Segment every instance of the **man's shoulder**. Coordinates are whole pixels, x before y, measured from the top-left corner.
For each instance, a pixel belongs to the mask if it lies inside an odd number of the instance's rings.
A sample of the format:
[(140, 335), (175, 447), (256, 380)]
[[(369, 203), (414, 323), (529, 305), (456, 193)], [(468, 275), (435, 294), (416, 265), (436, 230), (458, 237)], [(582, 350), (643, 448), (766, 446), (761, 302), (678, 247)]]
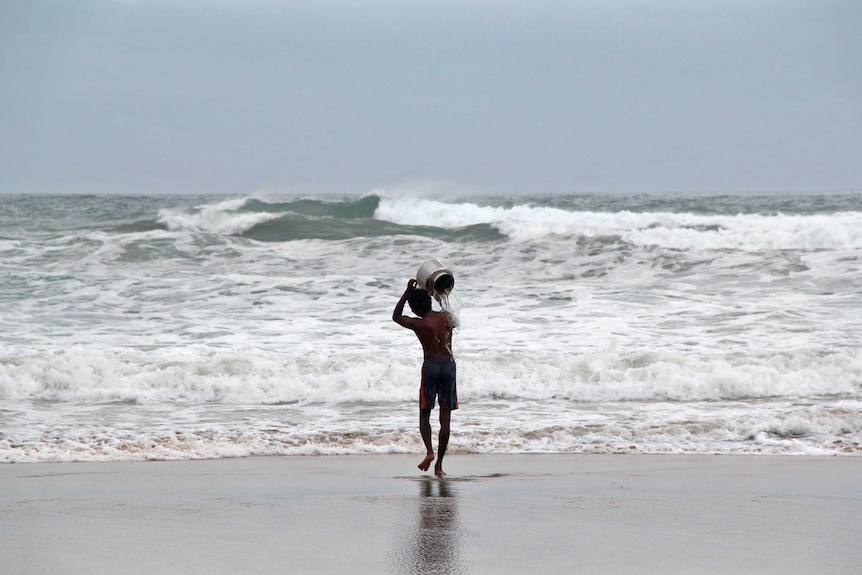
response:
[(440, 326), (444, 326), (451, 329), (453, 326), (453, 318), (448, 312), (444, 310), (445, 311), (434, 311), (431, 313), (436, 314), (429, 320), (435, 325)]

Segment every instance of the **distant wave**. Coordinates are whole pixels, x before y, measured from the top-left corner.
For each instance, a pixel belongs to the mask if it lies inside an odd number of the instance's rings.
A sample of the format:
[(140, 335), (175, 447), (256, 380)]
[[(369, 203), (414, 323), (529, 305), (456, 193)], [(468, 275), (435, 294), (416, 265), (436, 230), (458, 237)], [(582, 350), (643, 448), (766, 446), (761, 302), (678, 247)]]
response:
[(375, 195), (367, 195), (358, 199), (352, 198), (344, 198), (337, 200), (326, 200), (306, 198), (285, 202), (278, 202), (270, 203), (260, 199), (252, 198), (246, 199), (240, 211), (284, 214), (289, 213), (319, 218), (358, 219), (372, 219), (380, 203), (380, 197)]
[(575, 240), (617, 243), (682, 250), (733, 250), (752, 251), (793, 249), (814, 250), (859, 249), (862, 245), (862, 212), (850, 211), (801, 215), (747, 213), (719, 214), (666, 211), (578, 211), (528, 202), (500, 206), (464, 201), (445, 201), (405, 196), (389, 197), (373, 194), (359, 198), (321, 199), (309, 198), (272, 202), (257, 198), (244, 198), (201, 205), (191, 210), (168, 208), (160, 210), (157, 220), (132, 223), (117, 230), (131, 232), (158, 229), (199, 231), (271, 242), (313, 239), (340, 241), (353, 238), (404, 235), (439, 238), (449, 241), (493, 241), (506, 238), (516, 242)]
[(732, 249), (749, 251), (795, 249), (857, 249), (862, 247), (862, 212), (841, 212), (830, 214), (792, 215), (776, 214), (772, 215), (750, 214), (727, 215), (666, 212), (638, 212), (625, 210), (612, 212), (576, 211), (539, 205), (517, 204), (504, 207), (465, 202), (450, 203), (420, 198), (383, 198), (375, 214), (378, 219), (406, 226), (424, 225), (450, 229), (474, 225), (488, 225), (515, 241), (523, 242), (552, 239), (619, 237), (632, 244), (684, 250), (691, 249)]
[(204, 231), (225, 235), (239, 235), (258, 224), (277, 218), (278, 214), (266, 211), (243, 211), (249, 199), (237, 199), (203, 205), (191, 210), (185, 210), (173, 208), (159, 210), (158, 222), (162, 223), (170, 230), (181, 230)]
[(207, 232), (227, 236), (238, 236), (264, 242), (282, 242), (309, 239), (316, 239), (337, 241), (356, 238), (403, 235), (440, 238), (452, 241), (493, 241), (504, 237), (498, 230), (486, 223), (472, 224), (466, 223), (462, 226), (442, 226), (429, 221), (412, 224), (403, 224), (378, 217), (381, 196), (370, 195), (359, 198), (343, 198), (338, 200), (306, 199), (272, 202), (257, 198), (246, 198), (205, 204), (192, 209), (167, 208), (160, 210), (158, 220), (137, 222), (119, 227), (115, 231), (129, 233), (159, 229)]

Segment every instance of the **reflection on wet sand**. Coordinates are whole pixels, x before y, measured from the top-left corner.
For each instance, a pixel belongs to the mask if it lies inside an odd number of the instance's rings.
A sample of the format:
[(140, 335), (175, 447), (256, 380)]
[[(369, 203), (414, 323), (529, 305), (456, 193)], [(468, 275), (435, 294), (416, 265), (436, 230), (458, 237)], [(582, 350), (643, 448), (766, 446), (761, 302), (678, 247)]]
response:
[(419, 492), (416, 524), (415, 531), (404, 541), (404, 548), (399, 550), (397, 571), (423, 575), (438, 574), (454, 574), (467, 572), (460, 558), (460, 527), (457, 516), (456, 486), (445, 478), (437, 478), (423, 477), (419, 482)]

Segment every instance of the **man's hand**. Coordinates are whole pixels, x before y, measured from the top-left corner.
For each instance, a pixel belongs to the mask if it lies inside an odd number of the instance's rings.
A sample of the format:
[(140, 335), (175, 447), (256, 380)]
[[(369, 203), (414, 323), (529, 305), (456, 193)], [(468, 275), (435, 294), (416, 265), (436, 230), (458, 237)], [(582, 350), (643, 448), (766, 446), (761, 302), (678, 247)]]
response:
[(392, 317), (393, 321), (407, 327), (404, 322), (407, 321), (412, 321), (414, 320), (403, 315), (403, 310), (409, 294), (411, 290), (415, 288), (417, 284), (416, 280), (411, 278), (407, 283), (407, 287), (396, 305)]

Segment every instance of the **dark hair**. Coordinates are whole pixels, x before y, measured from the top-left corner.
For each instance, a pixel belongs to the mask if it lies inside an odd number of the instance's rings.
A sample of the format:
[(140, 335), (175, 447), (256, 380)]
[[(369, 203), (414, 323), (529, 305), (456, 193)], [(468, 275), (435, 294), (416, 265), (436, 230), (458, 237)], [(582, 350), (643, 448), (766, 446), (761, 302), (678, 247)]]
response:
[(414, 288), (408, 295), (407, 300), (410, 307), (413, 312), (422, 317), (432, 309), (432, 302), (430, 294), (425, 290), (421, 288)]

